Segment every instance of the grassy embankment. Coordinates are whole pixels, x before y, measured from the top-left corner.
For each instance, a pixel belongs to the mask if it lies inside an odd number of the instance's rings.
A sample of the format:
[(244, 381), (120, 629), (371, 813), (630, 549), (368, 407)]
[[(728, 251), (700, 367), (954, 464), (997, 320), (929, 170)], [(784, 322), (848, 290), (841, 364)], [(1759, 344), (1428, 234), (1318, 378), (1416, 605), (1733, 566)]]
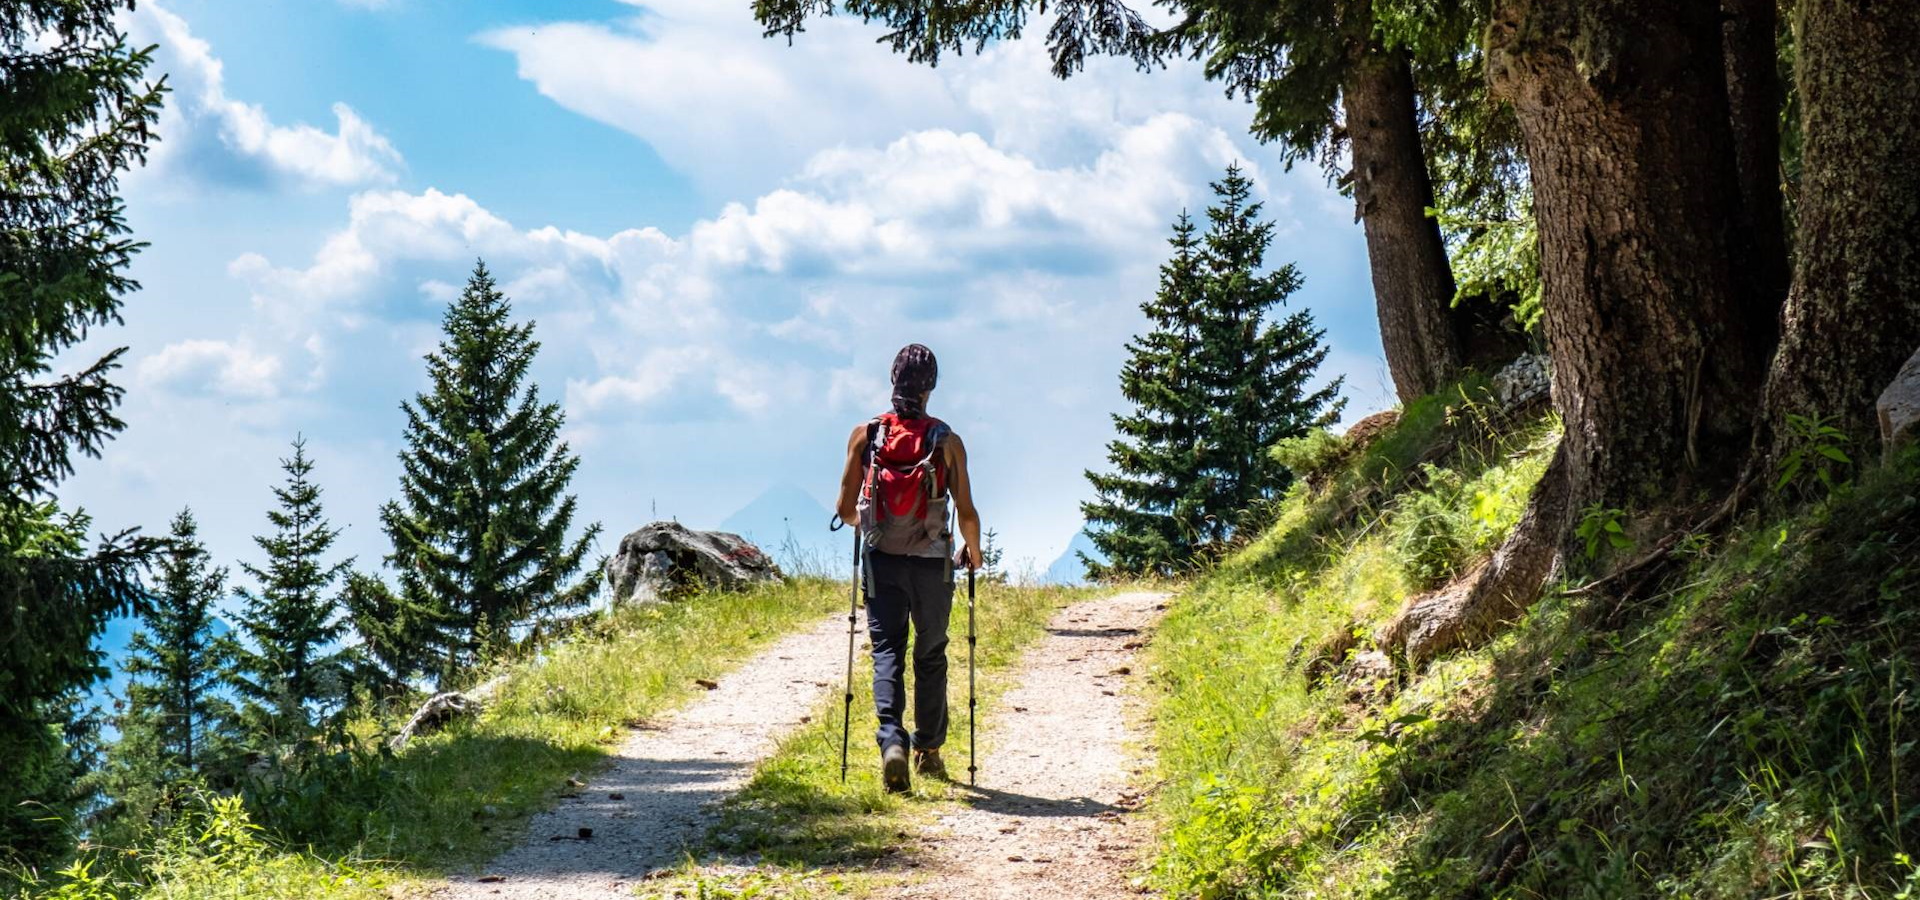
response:
[[(863, 644), (856, 666), (849, 775), (844, 786), (839, 779), (843, 699), (837, 693), (817, 706), (807, 727), (784, 740), (743, 791), (726, 801), (698, 859), (688, 861), (674, 876), (645, 883), (639, 895), (647, 898), (820, 897), (861, 896), (877, 885), (904, 877), (887, 862), (908, 847), (920, 827), (965, 797), (967, 754), (966, 610), (963, 581), (957, 592), (950, 633), (949, 699), (952, 718), (945, 753), (950, 782), (916, 777), (911, 794), (892, 795), (883, 790), (872, 734), (871, 672)], [(980, 781), (990, 786), (997, 746), (992, 728), (994, 699), (1012, 686), (1021, 655), (1044, 636), (1046, 623), (1063, 607), (1093, 594), (1089, 589), (1010, 586), (980, 583), (977, 602)]]
[(245, 809), (236, 802), (197, 798), (178, 821), (129, 849), (94, 848), (67, 877), (49, 877), (25, 895), (74, 900), (105, 898), (381, 898), (453, 867), (483, 859), (512, 841), (528, 816), (550, 803), (572, 775), (592, 773), (631, 722), (661, 713), (699, 690), (694, 679), (717, 677), (755, 650), (842, 607), (845, 587), (822, 579), (797, 579), (787, 584), (738, 595), (706, 594), (679, 603), (623, 608), (600, 615), (575, 636), (538, 657), (503, 667), (508, 679), (493, 705), (479, 718), (417, 740), (396, 754), (385, 750), (381, 734), (396, 724), (367, 716), (354, 724), (355, 746), (323, 758), (273, 790), (255, 791)]
[(1361, 453), (1342, 455), (1336, 441), (1294, 450), (1306, 468), (1319, 456), (1326, 470), (1288, 497), (1273, 528), (1177, 600), (1153, 647), (1164, 826), (1154, 881), (1177, 897), (1910, 897), (1920, 893), (1920, 784), (1914, 777), (1920, 648), (1920, 450), (1858, 474), (1856, 482), (1791, 514), (1751, 514), (1723, 534), (1687, 543), (1678, 570), (1654, 593), (1628, 601), (1553, 591), (1513, 630), (1482, 649), (1447, 657), (1400, 683), (1353, 683), (1333, 675), (1405, 597), (1469, 566), (1511, 528), (1553, 445), (1552, 422), (1491, 423), (1477, 417), (1478, 404), (1416, 402), (1397, 428)]

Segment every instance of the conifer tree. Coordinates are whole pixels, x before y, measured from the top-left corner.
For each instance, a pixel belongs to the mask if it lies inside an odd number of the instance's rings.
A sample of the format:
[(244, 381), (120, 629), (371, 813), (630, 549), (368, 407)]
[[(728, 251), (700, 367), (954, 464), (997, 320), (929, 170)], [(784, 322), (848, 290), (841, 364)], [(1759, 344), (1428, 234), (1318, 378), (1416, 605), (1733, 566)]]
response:
[(234, 709), (218, 692), (231, 681), (240, 645), (230, 634), (216, 630), (218, 604), (226, 591), (227, 570), (210, 566), (208, 553), (198, 538), (197, 524), (190, 510), (183, 510), (172, 520), (169, 549), (160, 561), (158, 590), (142, 617), (142, 627), (131, 640), (123, 667), (130, 677), (120, 731), (130, 733), (132, 722), (141, 721), (152, 736), (160, 775), (170, 779), (199, 771), (217, 761), (231, 745)]
[(341, 602), (358, 642), (353, 651), (353, 684), (380, 699), (403, 693), (412, 679), (431, 670), (433, 661), (428, 651), (434, 630), (445, 623), (433, 610), (408, 602), (379, 577), (356, 571), (346, 576)]
[(1252, 183), (1234, 167), (1213, 188), (1219, 202), (1208, 211), (1209, 229), (1203, 237), (1184, 213), (1174, 226), (1172, 259), (1162, 267), (1158, 294), (1142, 306), (1154, 328), (1129, 344), (1130, 357), (1121, 374), (1122, 393), (1136, 408), (1114, 418), (1119, 437), (1108, 445), (1112, 474), (1087, 473), (1099, 499), (1082, 505), (1093, 541), (1106, 560), (1085, 559), (1091, 577), (1171, 573), (1189, 565), (1199, 551), (1229, 539), (1246, 511), (1285, 488), (1290, 475), (1266, 453), (1274, 443), (1331, 421), (1338, 413), (1340, 379), (1314, 390), (1310, 384), (1327, 351), (1309, 313), (1300, 310), (1274, 320), (1273, 315), (1301, 282), (1291, 264), (1263, 273), (1273, 226), (1259, 220), (1260, 204), (1251, 201)]
[(1090, 577), (1100, 579), (1123, 573), (1161, 573), (1173, 571), (1190, 558), (1200, 537), (1195, 528), (1204, 495), (1199, 449), (1210, 416), (1194, 364), (1199, 359), (1204, 320), (1206, 266), (1204, 248), (1191, 219), (1183, 212), (1173, 226), (1171, 259), (1161, 266), (1158, 293), (1141, 307), (1154, 327), (1128, 343), (1130, 356), (1121, 373), (1121, 393), (1135, 407), (1131, 413), (1112, 416), (1118, 437), (1108, 445), (1112, 474), (1086, 472), (1099, 498), (1082, 506), (1091, 537), (1106, 561), (1083, 558)]
[[(91, 545), (92, 522), (84, 515), (60, 509), (53, 492), (78, 455), (95, 455), (124, 425), (114, 412), (123, 391), (110, 380), (122, 350), (76, 360), (72, 348), (118, 322), (123, 297), (137, 287), (126, 271), (141, 244), (127, 235), (117, 177), (144, 159), (163, 93), (144, 76), (152, 56), (127, 44), (118, 22), (126, 3), (113, 0), (32, 0), (0, 4), (0, 254), (0, 867), (55, 865), (71, 846), (69, 823), (83, 798), (75, 782), (84, 766), (76, 753), (76, 701), (105, 670), (94, 640), (109, 618), (137, 605), (142, 566), (158, 548), (153, 540), (125, 534)], [(58, 371), (68, 360), (81, 363), (73, 371)]]
[(425, 358), (432, 387), (403, 406), (407, 419), (400, 498), (384, 506), (381, 519), (394, 547), (389, 561), (398, 572), (399, 598), (418, 609), (433, 611), (439, 624), (430, 647), (441, 657), (443, 679), (509, 647), (516, 629), (588, 603), (593, 587), (591, 580), (572, 581), (600, 527), (596, 524), (569, 541), (578, 500), (565, 492), (580, 461), (558, 437), (565, 418), (558, 404), (542, 402), (537, 386), (524, 383), (539, 348), (532, 323), (513, 323), (509, 303), (481, 261), (443, 319), (444, 340)]
[(1300, 309), (1277, 318), (1273, 316), (1302, 282), (1292, 263), (1262, 274), (1274, 224), (1260, 221), (1261, 204), (1251, 201), (1252, 184), (1234, 165), (1213, 188), (1220, 202), (1208, 210), (1210, 224), (1202, 253), (1207, 269), (1204, 325), (1199, 370), (1205, 404), (1213, 416), (1201, 456), (1209, 490), (1200, 511), (1208, 541), (1226, 540), (1242, 514), (1286, 487), (1291, 476), (1268, 452), (1276, 442), (1334, 422), (1344, 401), (1337, 399), (1344, 377), (1313, 390), (1309, 383), (1329, 352), (1309, 312)]
[(304, 439), (295, 439), (293, 458), (281, 461), (287, 484), (273, 489), (279, 508), (267, 513), (274, 532), (254, 539), (267, 558), (265, 567), (242, 563), (243, 570), (258, 582), (258, 590), (241, 592), (245, 604), (240, 623), (249, 643), (239, 654), (235, 686), (247, 703), (245, 717), (251, 736), (280, 751), (297, 745), (316, 732), (316, 714), (341, 701), (345, 693), (343, 652), (338, 645), (346, 626), (333, 591), (352, 560), (326, 561), (339, 532), (325, 520), (320, 487), (309, 479), (314, 465), (304, 452)]

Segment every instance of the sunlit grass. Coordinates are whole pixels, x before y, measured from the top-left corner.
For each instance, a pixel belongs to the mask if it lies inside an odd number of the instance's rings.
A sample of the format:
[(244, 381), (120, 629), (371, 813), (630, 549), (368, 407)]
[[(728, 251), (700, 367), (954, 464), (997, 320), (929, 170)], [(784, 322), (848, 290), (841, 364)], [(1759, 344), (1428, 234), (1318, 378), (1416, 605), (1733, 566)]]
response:
[[(843, 585), (820, 579), (799, 579), (738, 594), (702, 594), (681, 602), (611, 609), (539, 656), (500, 667), (507, 679), (491, 705), (478, 718), (417, 739), (398, 753), (387, 750), (382, 738), (393, 723), (364, 718), (350, 728), (356, 745), (312, 762), (271, 789), (252, 790), (248, 811), (266, 848), (248, 857), (245, 878), (265, 879), (254, 894), (202, 894), (206, 896), (293, 896), (322, 898), (371, 896), (368, 885), (412, 882), (487, 858), (518, 837), (527, 818), (550, 804), (572, 775), (591, 776), (632, 724), (662, 713), (701, 690), (695, 680), (716, 678), (774, 640), (829, 615), (846, 602)], [(92, 882), (135, 885), (118, 894), (61, 894), (59, 884), (81, 879), (47, 878), (31, 893), (47, 897), (166, 896), (176, 882), (204, 892), (194, 856), (168, 852), (162, 842), (134, 854), (106, 850), (94, 855)], [(230, 872), (234, 884), (252, 883)]]
[(1717, 540), (1694, 542), (1665, 591), (1632, 603), (1552, 594), (1512, 631), (1484, 648), (1447, 657), (1396, 687), (1326, 677), (1410, 596), (1462, 570), (1510, 529), (1551, 447), (1551, 422), (1498, 434), (1496, 442), (1406, 465), (1449, 437), (1412, 415), (1386, 443), (1401, 466), (1362, 456), (1276, 511), (1277, 525), (1178, 599), (1153, 648), (1164, 829), (1153, 880), (1177, 897), (1908, 897), (1920, 895), (1920, 784), (1908, 755), (1920, 742), (1913, 707), (1920, 697), (1920, 564), (1920, 462), (1915, 452), (1797, 515), (1750, 519)]

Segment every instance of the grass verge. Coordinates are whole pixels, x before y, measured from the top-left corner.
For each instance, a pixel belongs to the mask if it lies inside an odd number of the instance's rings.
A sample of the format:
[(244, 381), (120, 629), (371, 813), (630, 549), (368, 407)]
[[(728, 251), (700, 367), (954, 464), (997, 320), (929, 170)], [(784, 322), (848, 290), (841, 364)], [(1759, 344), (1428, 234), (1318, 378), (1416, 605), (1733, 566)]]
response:
[(1920, 895), (1920, 782), (1908, 757), (1920, 741), (1920, 607), (1920, 450), (1793, 514), (1753, 517), (1717, 540), (1690, 543), (1684, 567), (1657, 595), (1630, 603), (1553, 594), (1492, 645), (1446, 658), (1403, 682), (1333, 677), (1404, 598), (1455, 571), (1510, 527), (1551, 445), (1550, 422), (1462, 437), (1461, 404), (1437, 427), (1429, 409), (1411, 409), (1393, 436), (1287, 500), (1275, 527), (1176, 601), (1153, 646), (1164, 829), (1153, 879), (1176, 897), (1906, 898)]
[[(530, 815), (548, 805), (572, 775), (592, 773), (632, 723), (659, 714), (698, 690), (695, 679), (714, 678), (781, 636), (833, 613), (845, 600), (842, 586), (823, 579), (800, 579), (743, 593), (700, 595), (681, 602), (609, 610), (567, 640), (532, 658), (502, 668), (507, 679), (496, 699), (481, 716), (418, 739), (399, 752), (387, 750), (382, 735), (392, 723), (364, 717), (350, 728), (351, 743), (271, 788), (249, 792), (246, 805), (198, 817), (255, 837), (252, 846), (215, 842), (199, 849), (166, 831), (129, 850), (97, 849), (67, 876), (36, 879), (21, 896), (68, 899), (189, 896), (214, 884), (195, 872), (219, 873), (219, 881), (244, 883), (243, 875), (268, 873), (297, 887), (278, 892), (264, 888), (244, 896), (334, 898), (386, 896), (387, 887), (438, 875), (450, 868), (482, 860), (510, 843)], [(233, 847), (228, 856), (202, 851)]]
[[(887, 859), (901, 852), (928, 817), (964, 797), (967, 760), (966, 606), (963, 584), (957, 594), (950, 634), (949, 698), (952, 717), (945, 753), (951, 781), (916, 778), (911, 794), (888, 794), (881, 785), (872, 729), (871, 670), (863, 633), (856, 660), (850, 766), (846, 784), (840, 781), (840, 746), (843, 702), (837, 695), (817, 706), (807, 726), (785, 739), (742, 791), (726, 801), (698, 859), (691, 859), (672, 875), (647, 882), (640, 896), (654, 898), (792, 897), (862, 896), (875, 885)], [(1021, 655), (1044, 635), (1047, 622), (1062, 608), (1091, 595), (1087, 589), (980, 584), (976, 609), (979, 640), (977, 651), (981, 778), (990, 780), (995, 749), (991, 725), (992, 701), (1011, 686)]]

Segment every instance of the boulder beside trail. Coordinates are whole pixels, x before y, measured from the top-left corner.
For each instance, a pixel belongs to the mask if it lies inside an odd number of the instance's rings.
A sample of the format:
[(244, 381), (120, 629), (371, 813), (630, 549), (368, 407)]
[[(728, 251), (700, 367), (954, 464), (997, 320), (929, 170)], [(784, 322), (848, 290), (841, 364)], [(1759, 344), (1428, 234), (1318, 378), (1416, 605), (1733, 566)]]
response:
[(1388, 409), (1368, 415), (1349, 427), (1345, 435), (1349, 453), (1362, 452), (1377, 439), (1397, 425), (1401, 417), (1401, 411), (1397, 409)]
[(1904, 440), (1911, 440), (1920, 434), (1920, 350), (1916, 352), (1900, 370), (1878, 399), (1877, 408), (1883, 448), (1888, 455)]
[(700, 589), (734, 591), (782, 580), (784, 576), (771, 558), (751, 542), (735, 534), (713, 531), (695, 531), (673, 521), (654, 522), (622, 537), (618, 551), (605, 563), (605, 576), (613, 592), (613, 603), (648, 603), (672, 599)]

